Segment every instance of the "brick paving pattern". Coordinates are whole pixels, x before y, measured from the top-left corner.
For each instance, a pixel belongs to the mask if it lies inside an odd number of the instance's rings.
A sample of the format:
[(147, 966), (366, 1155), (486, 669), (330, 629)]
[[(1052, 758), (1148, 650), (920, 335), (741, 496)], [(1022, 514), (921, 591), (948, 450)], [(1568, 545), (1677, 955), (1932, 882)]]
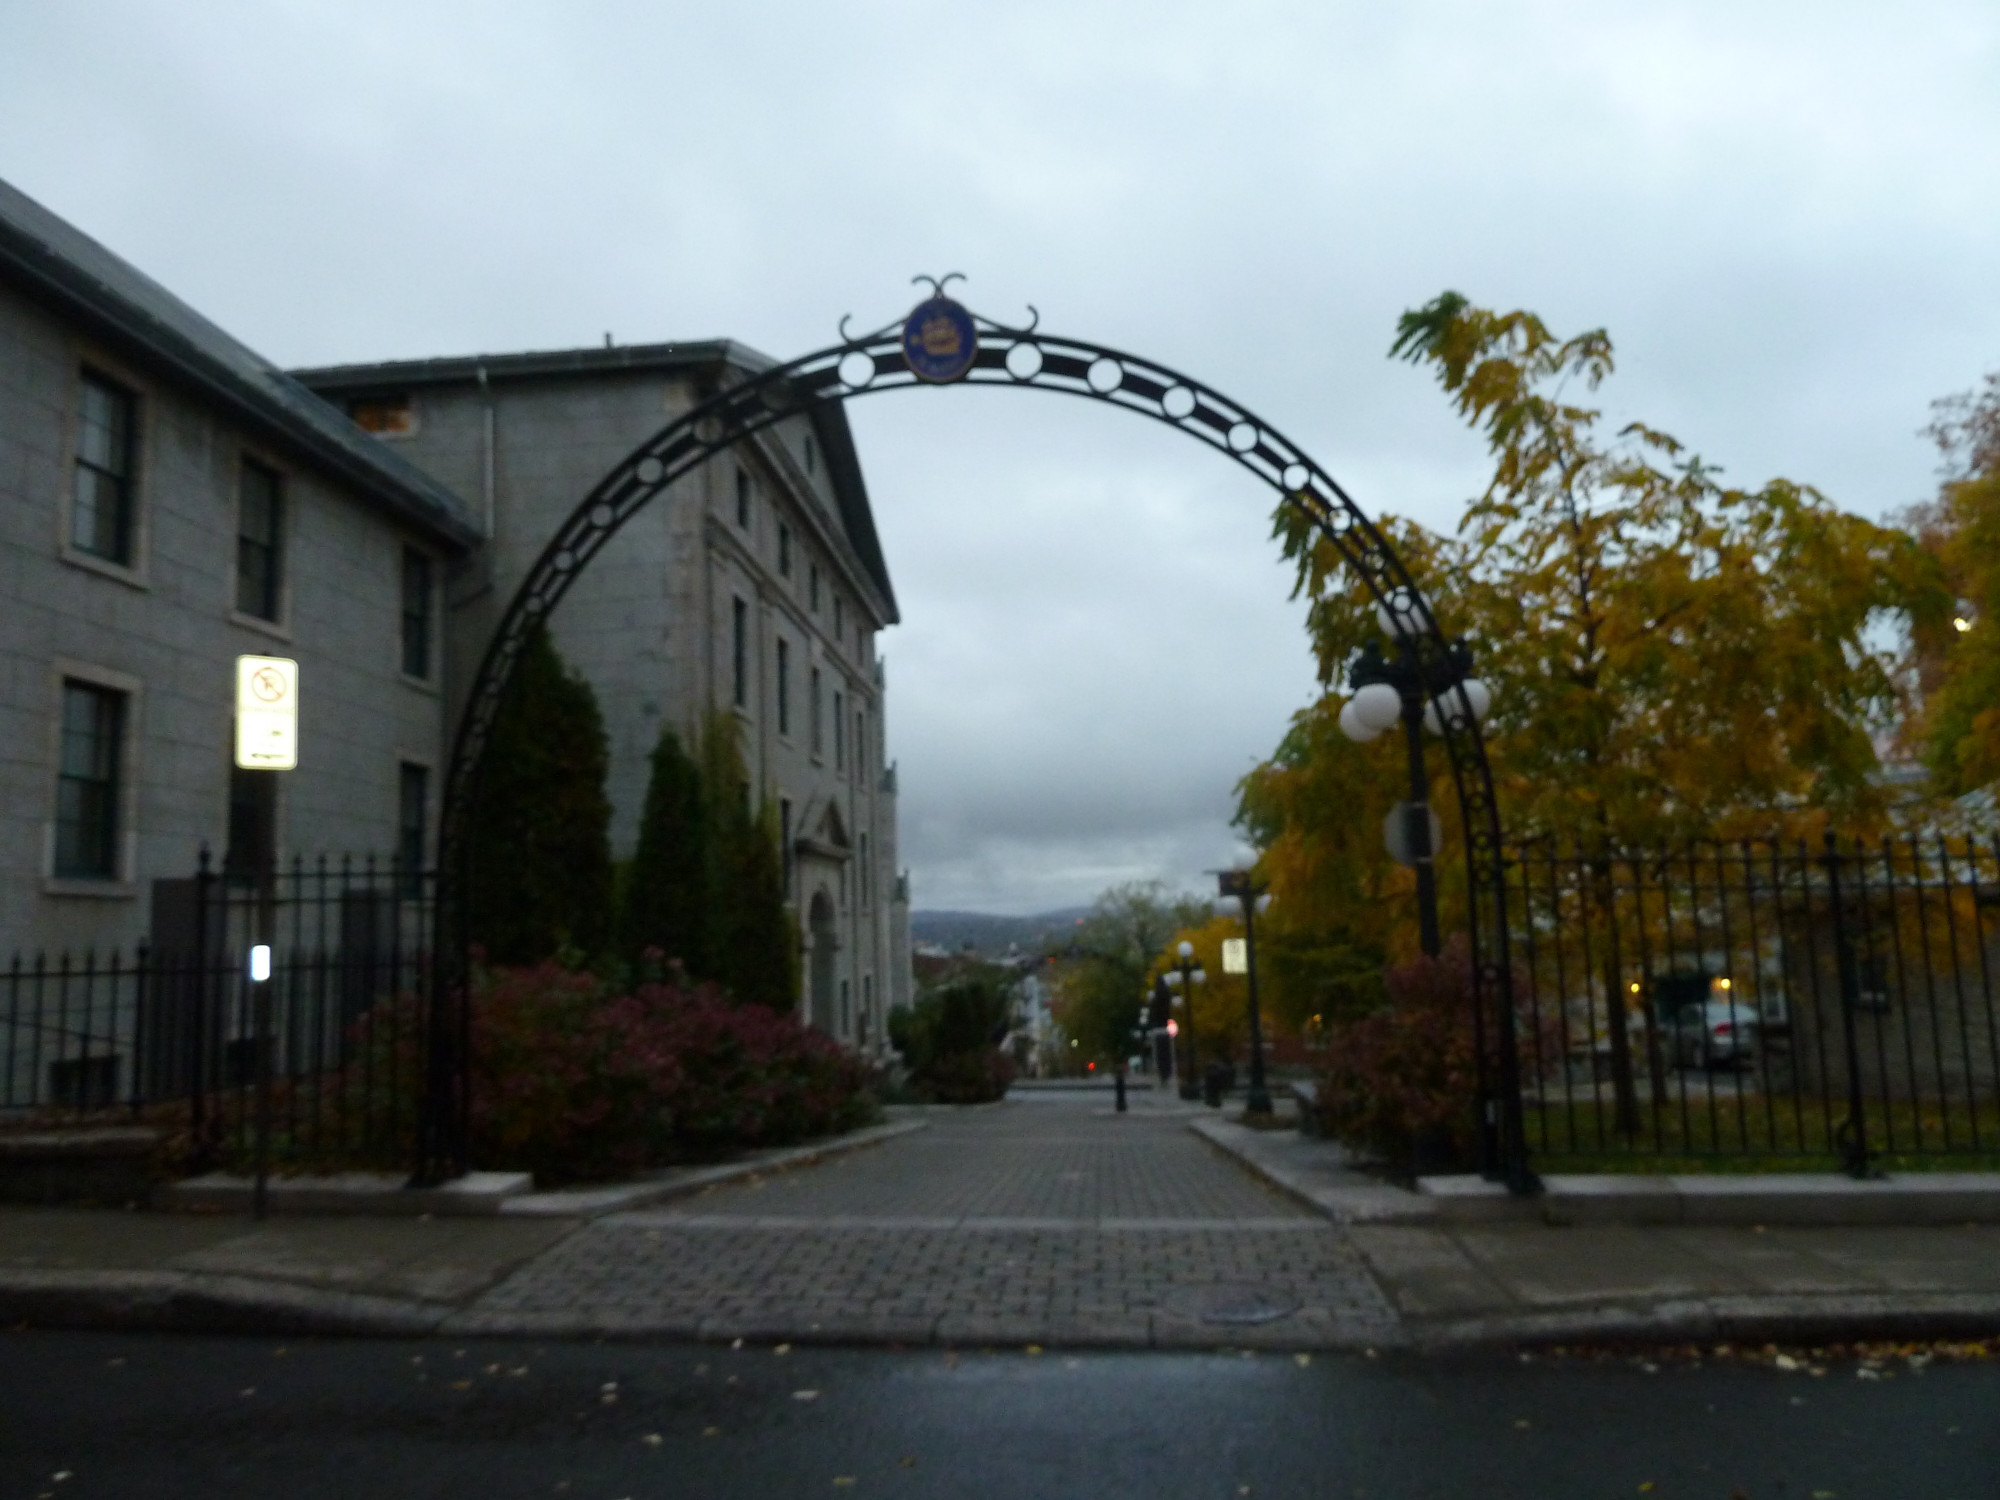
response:
[(485, 1295), (457, 1325), (471, 1333), (486, 1319), (549, 1332), (655, 1334), (720, 1338), (1196, 1346), (1337, 1347), (1395, 1342), (1397, 1320), (1344, 1233), (1269, 1189), (1190, 1134), (1179, 1111), (1156, 1105), (1116, 1118), (1089, 1095), (932, 1113), (930, 1128), (816, 1166), (710, 1192), (679, 1206), (610, 1216), (588, 1226)]

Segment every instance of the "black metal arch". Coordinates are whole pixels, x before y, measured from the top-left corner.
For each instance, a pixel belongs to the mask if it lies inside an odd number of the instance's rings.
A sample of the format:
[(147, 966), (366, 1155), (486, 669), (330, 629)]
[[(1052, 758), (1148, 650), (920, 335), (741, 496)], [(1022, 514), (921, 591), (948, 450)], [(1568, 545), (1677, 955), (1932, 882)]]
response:
[[(565, 520), (523, 579), (487, 646), (459, 722), (442, 794), (432, 1016), (419, 1178), (435, 1180), (467, 1168), (469, 1003), (466, 997), (464, 926), (469, 826), (478, 795), (478, 767), (521, 650), (592, 560), (624, 524), (679, 479), (762, 429), (829, 403), (924, 384), (905, 361), (901, 320), (850, 338), (843, 318), (841, 342), (747, 377), (671, 421), (615, 466)], [(1084, 397), (1150, 418), (1200, 441), (1256, 476), (1308, 519), (1366, 581), (1374, 597), (1414, 616), (1415, 634), (1440, 651), (1447, 644), (1427, 600), (1380, 530), (1310, 454), (1248, 408), (1167, 366), (1105, 346), (1042, 332), (1033, 307), (1029, 324), (1019, 328), (971, 314), (978, 344), (970, 366), (955, 383), (1021, 388)], [(1532, 1191), (1522, 1120), (1501, 828), (1485, 746), (1470, 701), (1460, 688), (1438, 703), (1465, 835), (1475, 989), (1473, 1022), (1481, 1079), (1478, 1128), (1483, 1170), (1518, 1191)]]

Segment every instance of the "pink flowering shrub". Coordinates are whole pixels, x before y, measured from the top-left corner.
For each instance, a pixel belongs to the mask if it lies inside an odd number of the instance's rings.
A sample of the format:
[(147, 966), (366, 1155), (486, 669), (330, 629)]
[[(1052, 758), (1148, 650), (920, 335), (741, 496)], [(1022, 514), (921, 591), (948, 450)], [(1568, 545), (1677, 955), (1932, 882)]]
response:
[(475, 1159), (491, 1167), (528, 1168), (544, 1182), (604, 1179), (734, 1147), (774, 1145), (851, 1128), (873, 1115), (864, 1065), (826, 1037), (760, 1005), (732, 1005), (716, 987), (656, 983), (618, 994), (596, 977), (547, 963), (529, 968), (487, 970), (474, 991), (472, 1124)]

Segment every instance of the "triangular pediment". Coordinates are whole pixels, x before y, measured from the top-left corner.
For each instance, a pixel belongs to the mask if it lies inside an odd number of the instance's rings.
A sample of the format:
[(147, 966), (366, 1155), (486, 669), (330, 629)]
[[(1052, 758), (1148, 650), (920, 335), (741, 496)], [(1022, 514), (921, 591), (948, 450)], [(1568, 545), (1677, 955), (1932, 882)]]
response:
[(796, 842), (796, 852), (843, 860), (851, 857), (853, 845), (846, 822), (838, 803), (830, 800), (809, 809)]

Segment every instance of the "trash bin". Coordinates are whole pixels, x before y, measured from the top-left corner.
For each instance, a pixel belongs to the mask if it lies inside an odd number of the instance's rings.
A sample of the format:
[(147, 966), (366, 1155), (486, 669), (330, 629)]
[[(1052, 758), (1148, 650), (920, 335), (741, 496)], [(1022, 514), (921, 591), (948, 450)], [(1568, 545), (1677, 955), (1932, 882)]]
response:
[(1209, 1063), (1204, 1071), (1203, 1090), (1204, 1101), (1210, 1108), (1219, 1108), (1223, 1101), (1223, 1097), (1231, 1081), (1230, 1074), (1234, 1071), (1219, 1059)]

